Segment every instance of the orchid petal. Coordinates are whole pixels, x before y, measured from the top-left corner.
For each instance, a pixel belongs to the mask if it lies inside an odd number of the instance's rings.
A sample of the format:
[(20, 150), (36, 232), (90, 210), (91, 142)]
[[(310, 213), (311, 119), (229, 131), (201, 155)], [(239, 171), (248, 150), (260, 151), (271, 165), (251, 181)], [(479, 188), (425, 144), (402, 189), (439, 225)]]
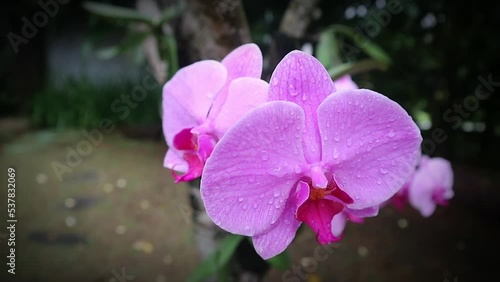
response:
[(331, 221), (331, 231), (334, 237), (341, 238), (344, 230), (347, 223), (347, 216), (345, 212), (338, 213), (340, 214), (335, 215)]
[(242, 117), (255, 107), (267, 101), (268, 91), (268, 85), (265, 81), (255, 78), (245, 77), (233, 80), (229, 87), (228, 96), (218, 115), (215, 117), (214, 122), (215, 129), (218, 137), (221, 138), (224, 133)]
[(169, 147), (173, 147), (173, 140), (174, 136), (184, 129), (191, 128), (201, 124), (205, 119), (215, 97), (224, 85), (227, 77), (227, 72), (225, 68), (221, 63), (215, 61), (207, 60), (192, 64), (179, 70), (165, 85), (163, 89), (163, 100), (162, 104), (163, 108), (163, 130)]
[(292, 51), (282, 59), (274, 71), (270, 81), (269, 100), (281, 100), (293, 102), (299, 105), (304, 110), (306, 119), (306, 128), (303, 134), (303, 146), (306, 158), (311, 164), (319, 161), (321, 154), (320, 139), (317, 121), (316, 110), (323, 100), (335, 90), (333, 83), (328, 73), (322, 64), (318, 60), (311, 56), (299, 51)]
[(379, 206), (372, 206), (374, 207), (370, 207), (362, 209), (357, 210), (348, 208), (346, 208), (346, 212), (353, 215), (353, 216), (365, 218), (366, 217), (373, 217), (378, 215), (379, 211)]
[(326, 199), (320, 199), (318, 200), (307, 200), (298, 210), (297, 215), (297, 219), (304, 222), (312, 228), (317, 234), (317, 239), (320, 244), (327, 244), (339, 240), (339, 238), (332, 233), (332, 228), (331, 224), (333, 217), (342, 212), (344, 205), (339, 202)]
[(237, 123), (222, 137), (205, 166), (201, 183), (201, 193), (207, 213), (216, 225), (230, 232), (250, 236), (261, 234), (277, 221), (282, 214), (287, 200), (291, 191), (295, 186), (300, 177), (295, 171), (296, 167), (302, 166), (305, 162), (303, 155), (301, 137), (296, 134), (304, 129), (304, 113), (300, 107), (290, 102), (278, 101), (267, 103), (254, 109)]
[(408, 198), (411, 205), (418, 210), (425, 217), (431, 216), (437, 206), (433, 199), (433, 195), (437, 189), (444, 189), (444, 195), (445, 199), (449, 199), (453, 197), (453, 192), (452, 188), (453, 184), (453, 171), (450, 162), (441, 158), (436, 158), (428, 159), (428, 157), (415, 173), (415, 174), (408, 188)]
[(212, 137), (212, 136), (205, 134), (201, 134), (198, 138), (198, 149), (197, 153), (202, 163), (205, 163), (208, 158), (211, 154), (215, 146), (215, 142)]
[(245, 44), (235, 49), (231, 52), (223, 59), (221, 63), (225, 66), (228, 72), (228, 76), (229, 80), (240, 77), (249, 77), (260, 78), (262, 73), (263, 63), (263, 59), (262, 54), (260, 49), (257, 45), (253, 43), (248, 43), (250, 44)]
[(186, 173), (181, 175), (177, 174), (174, 172), (175, 168), (175, 166), (172, 171), (172, 175), (175, 179), (175, 183), (178, 183), (182, 181), (190, 181), (195, 179), (201, 176), (203, 169), (203, 164), (197, 155), (193, 153), (184, 153), (183, 157), (185, 161), (186, 161), (188, 165), (188, 169)]
[(217, 116), (222, 109), (226, 101), (228, 93), (228, 89), (232, 81), (237, 78), (244, 77), (261, 78), (263, 60), (261, 51), (256, 44), (251, 43), (240, 46), (227, 55), (221, 62), (227, 70), (228, 74), (228, 78), (226, 84), (214, 101), (213, 106), (210, 111), (210, 116), (213, 117)]
[(272, 225), (270, 229), (259, 235), (253, 236), (253, 244), (258, 254), (264, 259), (268, 259), (281, 253), (287, 248), (294, 238), (297, 230), (302, 223), (295, 218), (295, 202), (291, 197), (287, 202), (284, 210), (281, 216), (274, 225)]
[(356, 83), (354, 83), (350, 75), (345, 75), (341, 77), (334, 81), (334, 85), (336, 89), (336, 91), (345, 90), (352, 90), (359, 89), (359, 88)]
[(168, 149), (167, 153), (164, 159), (164, 167), (183, 173), (186, 173), (188, 170), (188, 164), (182, 157), (183, 153), (175, 149), (171, 148), (169, 149)]
[(350, 90), (339, 91), (327, 98), (318, 109), (318, 116), (319, 128), (322, 139), (322, 163), (329, 165), (335, 181), (341, 189), (354, 199), (354, 203), (347, 205), (352, 209), (361, 209), (378, 205), (387, 200), (401, 188), (412, 172), (419, 156), (421, 138), (420, 131), (411, 118), (401, 106), (382, 95), (372, 91), (371, 90)]

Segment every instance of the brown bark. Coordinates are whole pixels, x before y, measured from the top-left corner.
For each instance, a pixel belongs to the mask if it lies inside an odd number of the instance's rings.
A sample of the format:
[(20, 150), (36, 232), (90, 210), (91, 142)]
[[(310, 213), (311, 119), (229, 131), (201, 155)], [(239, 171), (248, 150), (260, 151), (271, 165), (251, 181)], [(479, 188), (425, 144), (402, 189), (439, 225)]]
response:
[(273, 41), (271, 44), (269, 65), (265, 72), (265, 77), (269, 76), (281, 59), (289, 52), (295, 49), (300, 49), (300, 42), (305, 35), (308, 28), (313, 17), (313, 14), (319, 1), (320, 0), (291, 0), (281, 21), (279, 31), (274, 36)]
[(241, 0), (186, 0), (187, 5), (186, 10), (181, 23), (181, 39), (187, 56), (191, 62), (203, 59), (213, 59), (220, 60), (231, 51), (240, 45), (251, 41), (249, 29)]

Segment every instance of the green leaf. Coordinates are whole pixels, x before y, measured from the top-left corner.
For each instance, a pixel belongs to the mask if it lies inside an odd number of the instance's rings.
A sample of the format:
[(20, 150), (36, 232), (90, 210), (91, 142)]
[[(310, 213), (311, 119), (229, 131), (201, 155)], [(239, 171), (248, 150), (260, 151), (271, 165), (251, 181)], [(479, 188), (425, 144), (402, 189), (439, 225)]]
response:
[(98, 50), (97, 53), (98, 57), (102, 59), (110, 59), (118, 55), (135, 48), (138, 48), (147, 37), (151, 35), (150, 33), (146, 32), (135, 32), (129, 34), (123, 42), (116, 46), (109, 47)]
[(339, 44), (332, 29), (328, 29), (322, 32), (321, 32), (316, 51), (316, 56), (319, 61), (327, 68), (336, 65), (341, 64), (342, 62), (339, 55)]
[(266, 261), (274, 268), (280, 270), (286, 270), (290, 268), (291, 266), (291, 260), (289, 255), (287, 251), (285, 251), (280, 254)]
[(185, 8), (183, 4), (180, 4), (173, 7), (171, 7), (164, 9), (161, 13), (160, 19), (159, 20), (159, 24), (164, 24), (162, 23), (168, 22), (177, 17), (181, 15), (184, 9)]
[[(206, 279), (215, 274), (220, 274), (224, 273), (224, 268), (228, 263), (230, 259), (233, 255), (238, 245), (244, 237), (237, 235), (229, 234), (221, 241), (218, 249), (205, 259), (202, 263), (197, 266), (192, 274), (187, 281), (192, 282), (202, 281)], [(223, 279), (217, 279), (219, 281)]]
[(353, 40), (357, 46), (373, 59), (382, 63), (386, 65), (391, 65), (392, 61), (388, 54), (380, 47), (371, 41), (362, 34), (347, 26), (341, 25), (334, 25), (330, 28), (336, 33), (344, 34)]
[(152, 25), (152, 19), (148, 18), (137, 11), (133, 9), (116, 6), (107, 4), (92, 2), (86, 2), (83, 4), (83, 8), (94, 14), (107, 18), (115, 20), (122, 20), (130, 22), (142, 22), (147, 24)]
[(328, 69), (328, 71), (332, 79), (334, 80), (343, 76), (347, 74), (351, 74), (351, 75), (363, 72), (370, 70), (376, 69), (384, 71), (387, 70), (387, 65), (378, 61), (371, 59), (367, 59), (356, 62), (345, 63), (339, 66)]

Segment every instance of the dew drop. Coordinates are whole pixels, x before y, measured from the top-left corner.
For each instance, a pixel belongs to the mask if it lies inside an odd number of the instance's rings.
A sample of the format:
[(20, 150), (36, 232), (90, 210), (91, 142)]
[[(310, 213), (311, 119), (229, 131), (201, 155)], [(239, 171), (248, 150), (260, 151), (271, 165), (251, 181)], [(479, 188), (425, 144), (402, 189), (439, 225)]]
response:
[(268, 152), (264, 150), (261, 152), (261, 158), (263, 161), (267, 161), (269, 158)]
[(299, 93), (295, 91), (295, 90), (291, 84), (289, 85), (292, 87), (289, 87), (289, 95), (293, 97), (298, 95)]
[(295, 173), (299, 174), (300, 172), (301, 174), (302, 170), (300, 166), (299, 165), (295, 165), (294, 169)]
[(395, 136), (395, 132), (392, 130), (386, 135), (390, 138), (393, 138)]
[(340, 141), (340, 136), (339, 135), (335, 135), (333, 138), (335, 142), (336, 140), (336, 142)]
[(381, 174), (387, 174), (388, 172), (389, 171), (383, 168), (379, 168), (381, 169), (379, 170)]
[(379, 179), (377, 182), (378, 185), (381, 185), (382, 183)]
[(350, 138), (348, 138), (346, 143), (347, 147), (350, 147), (352, 144), (352, 139)]
[(268, 202), (268, 204), (272, 204), (273, 203), (273, 199), (270, 199)]
[(274, 197), (279, 197), (281, 195), (280, 191), (276, 189), (276, 191), (275, 189), (273, 193)]
[(250, 226), (246, 225), (244, 228), (244, 230), (250, 230)]
[(243, 210), (246, 210), (248, 207), (247, 203), (246, 205), (245, 203), (242, 207)]
[(306, 101), (307, 100), (307, 96), (305, 93), (303, 94), (301, 99), (303, 100), (301, 101)]
[(244, 199), (240, 197), (238, 200), (240, 202), (244, 201), (242, 200)]
[(339, 152), (335, 147), (333, 153), (333, 158), (336, 159), (339, 157)]

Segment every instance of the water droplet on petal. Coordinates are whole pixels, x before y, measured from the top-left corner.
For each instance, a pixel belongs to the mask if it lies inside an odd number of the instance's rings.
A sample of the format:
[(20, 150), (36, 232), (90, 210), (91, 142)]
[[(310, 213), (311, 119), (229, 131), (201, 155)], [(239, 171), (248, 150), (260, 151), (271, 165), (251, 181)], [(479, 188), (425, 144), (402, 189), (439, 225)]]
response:
[(390, 138), (393, 138), (395, 136), (395, 132), (392, 130), (386, 135)]
[(333, 158), (336, 159), (339, 157), (339, 150), (338, 152), (337, 148), (334, 148), (333, 154)]
[(246, 205), (245, 203), (242, 207), (243, 210), (246, 210), (248, 207), (247, 203)]
[(267, 161), (269, 158), (268, 152), (264, 150), (261, 152), (261, 158), (263, 161)]
[(301, 174), (302, 170), (300, 166), (299, 165), (295, 165), (294, 169), (295, 173), (299, 174), (300, 172)]
[(352, 144), (352, 139), (350, 138), (348, 138), (346, 143), (347, 147), (350, 147)]
[(240, 197), (238, 200), (240, 202), (244, 201), (242, 200), (244, 199)]
[(278, 197), (282, 194), (281, 193), (280, 191), (276, 189), (276, 191), (275, 189), (273, 193), (274, 197)]
[(388, 170), (383, 168), (379, 168), (381, 169), (379, 170), (381, 174), (387, 174), (388, 172)]
[(336, 142), (340, 141), (340, 136), (339, 135), (335, 135), (333, 138), (335, 142), (336, 140)]

